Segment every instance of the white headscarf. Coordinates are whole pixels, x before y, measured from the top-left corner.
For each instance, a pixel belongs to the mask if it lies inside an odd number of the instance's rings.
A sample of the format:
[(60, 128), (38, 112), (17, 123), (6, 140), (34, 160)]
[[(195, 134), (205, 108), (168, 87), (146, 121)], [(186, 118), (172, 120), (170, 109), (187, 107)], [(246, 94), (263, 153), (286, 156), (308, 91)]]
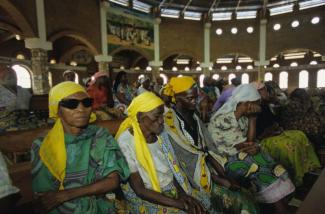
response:
[(250, 84), (243, 84), (238, 86), (237, 86), (232, 93), (232, 95), (228, 100), (215, 114), (215, 116), (217, 115), (226, 114), (230, 112), (234, 112), (235, 111), (238, 104), (238, 103), (242, 102), (253, 101), (259, 100), (261, 98), (259, 93), (255, 87)]

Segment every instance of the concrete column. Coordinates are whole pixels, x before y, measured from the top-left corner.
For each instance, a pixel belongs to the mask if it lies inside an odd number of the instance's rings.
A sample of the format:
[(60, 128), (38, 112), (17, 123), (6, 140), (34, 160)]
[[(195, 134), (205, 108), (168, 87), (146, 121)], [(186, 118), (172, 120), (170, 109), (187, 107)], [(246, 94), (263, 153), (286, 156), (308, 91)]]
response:
[(52, 49), (52, 43), (47, 41), (46, 22), (44, 7), (44, 0), (35, 0), (36, 4), (37, 25), (38, 31), (38, 36), (40, 37), (34, 38), (25, 38), (25, 47), (31, 50), (31, 66), (32, 73), (33, 94), (47, 94), (49, 91), (49, 85), (48, 74), (49, 72), (47, 51)]
[(151, 75), (152, 73), (152, 79), (155, 83), (156, 81), (156, 80), (159, 75), (159, 69), (163, 64), (161, 60), (160, 62), (160, 48), (159, 31), (159, 24), (161, 23), (161, 19), (160, 18), (156, 18), (154, 21), (154, 61), (150, 61), (148, 65), (152, 67)]
[(108, 55), (108, 50), (107, 31), (107, 9), (109, 6), (110, 5), (106, 2), (102, 2), (101, 1), (99, 10), (100, 14), (100, 20), (101, 40), (101, 46), (102, 54), (100, 55), (95, 56), (95, 60), (98, 64), (98, 71), (104, 71), (108, 72), (109, 62), (113, 61), (112, 60), (112, 56)]
[(201, 66), (203, 70), (203, 74), (206, 76), (211, 76), (211, 71), (210, 73), (209, 67), (212, 67), (214, 63), (210, 62), (210, 35), (211, 23), (207, 22), (209, 23), (205, 23), (204, 28), (204, 62), (200, 64), (200, 68)]
[(49, 81), (48, 77), (49, 69), (47, 60), (48, 60), (47, 54), (47, 50), (41, 49), (31, 49), (31, 68), (33, 72), (32, 80), (33, 86), (33, 93), (38, 95), (47, 94), (48, 94), (49, 90)]
[(259, 44), (259, 61), (255, 62), (255, 66), (257, 66), (259, 67), (258, 76), (258, 80), (260, 81), (264, 80), (264, 75), (265, 71), (264, 66), (265, 66), (269, 65), (269, 61), (266, 60), (266, 29), (267, 21), (266, 19), (262, 19), (261, 21), (260, 19), (260, 25)]

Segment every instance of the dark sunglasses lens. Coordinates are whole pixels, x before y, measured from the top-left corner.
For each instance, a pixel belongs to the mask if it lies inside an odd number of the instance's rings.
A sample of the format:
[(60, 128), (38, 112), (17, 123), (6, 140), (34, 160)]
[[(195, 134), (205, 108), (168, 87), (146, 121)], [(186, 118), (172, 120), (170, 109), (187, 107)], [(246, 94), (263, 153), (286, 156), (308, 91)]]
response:
[(77, 108), (77, 107), (79, 104), (79, 100), (74, 99), (70, 99), (68, 100), (64, 100), (60, 101), (60, 105), (63, 107), (71, 109), (73, 109)]
[(89, 98), (86, 98), (82, 100), (81, 101), (84, 107), (86, 107), (86, 108), (91, 106), (93, 102), (93, 99)]

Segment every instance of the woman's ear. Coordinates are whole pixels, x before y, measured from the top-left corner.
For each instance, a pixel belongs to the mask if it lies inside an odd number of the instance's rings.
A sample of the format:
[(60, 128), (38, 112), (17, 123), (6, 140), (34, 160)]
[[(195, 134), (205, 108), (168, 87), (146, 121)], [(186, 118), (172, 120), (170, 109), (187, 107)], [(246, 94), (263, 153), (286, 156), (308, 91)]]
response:
[(142, 121), (144, 114), (142, 112), (138, 112), (136, 116), (138, 121), (138, 123), (142, 122)]

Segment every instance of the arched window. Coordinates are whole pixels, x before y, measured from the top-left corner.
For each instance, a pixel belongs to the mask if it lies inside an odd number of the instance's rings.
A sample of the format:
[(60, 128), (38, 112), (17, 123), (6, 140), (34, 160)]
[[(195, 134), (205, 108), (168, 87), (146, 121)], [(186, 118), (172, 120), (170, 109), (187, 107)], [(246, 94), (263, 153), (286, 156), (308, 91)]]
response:
[(49, 83), (50, 88), (52, 88), (53, 81), (52, 72), (49, 71), (48, 73), (48, 77)]
[(273, 74), (269, 72), (265, 73), (264, 77), (264, 81), (272, 81), (273, 79)]
[(300, 71), (299, 76), (299, 88), (306, 88), (308, 87), (309, 75), (308, 71), (304, 70), (302, 71)]
[(22, 65), (16, 64), (17, 65), (13, 65), (12, 68), (15, 72), (17, 77), (17, 85), (22, 87), (25, 88), (31, 88), (31, 74), (27, 68), (28, 67), (26, 67)]
[(213, 79), (218, 80), (220, 76), (218, 75), (220, 74), (214, 74), (212, 77)]
[(200, 87), (203, 87), (205, 85), (203, 83), (205, 76), (206, 75), (202, 74), (199, 76)]
[(75, 83), (79, 84), (79, 75), (75, 72), (74, 71), (75, 75)]
[(176, 77), (182, 77), (184, 75), (180, 74)]
[(234, 78), (236, 78), (236, 75), (233, 73), (232, 73), (228, 75), (228, 80), (229, 84), (231, 84), (231, 80)]
[(284, 89), (288, 88), (288, 72), (284, 71), (280, 73), (279, 78), (279, 84), (280, 88)]
[(144, 74), (140, 74), (138, 77), (138, 80), (140, 80), (140, 79), (145, 77), (145, 75)]
[(245, 74), (242, 74), (241, 79), (242, 84), (248, 84), (249, 82), (249, 75), (247, 73), (243, 73)]
[(322, 69), (318, 71), (317, 74), (317, 87), (325, 87), (325, 69)]
[(163, 84), (167, 84), (168, 81), (168, 77), (164, 74), (161, 73), (159, 76), (163, 79)]

